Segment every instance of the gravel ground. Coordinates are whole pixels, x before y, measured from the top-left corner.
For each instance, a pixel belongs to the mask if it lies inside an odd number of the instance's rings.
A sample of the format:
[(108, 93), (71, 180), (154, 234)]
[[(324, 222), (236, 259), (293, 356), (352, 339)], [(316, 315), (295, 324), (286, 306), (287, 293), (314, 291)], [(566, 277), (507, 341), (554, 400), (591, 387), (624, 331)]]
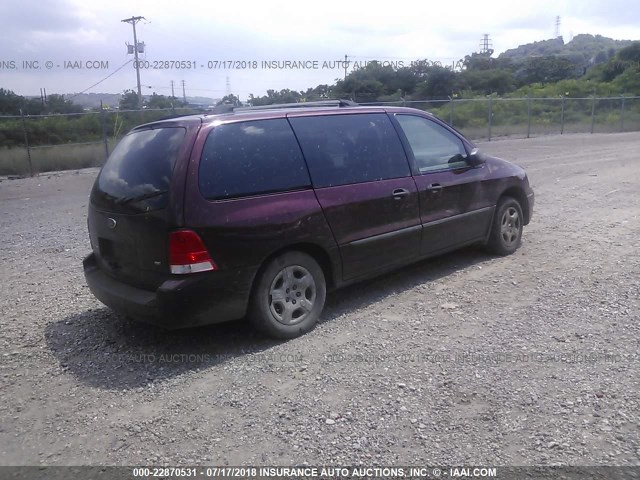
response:
[(169, 333), (121, 319), (94, 299), (85, 285), (80, 261), (90, 250), (85, 224), (88, 195), (96, 169), (0, 181), (0, 311), (0, 461), (2, 465), (130, 465), (143, 464), (290, 465), (313, 464), (640, 465), (639, 391), (640, 205), (640, 134), (576, 135), (482, 143), (484, 150), (526, 166), (537, 197), (534, 219), (525, 230), (523, 247), (511, 257), (495, 258), (473, 248), (408, 267), (391, 275), (331, 294), (319, 328), (302, 338), (280, 343), (261, 337), (242, 322)]

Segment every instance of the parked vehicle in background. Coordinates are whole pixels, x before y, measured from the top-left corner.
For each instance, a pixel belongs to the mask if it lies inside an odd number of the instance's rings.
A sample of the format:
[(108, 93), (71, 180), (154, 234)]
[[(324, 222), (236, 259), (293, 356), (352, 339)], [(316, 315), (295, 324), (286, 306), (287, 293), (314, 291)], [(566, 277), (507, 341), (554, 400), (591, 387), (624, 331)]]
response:
[(154, 122), (134, 128), (114, 150), (97, 178), (91, 194), (88, 221), (92, 252), (84, 261), (85, 276), (90, 289), (101, 302), (130, 317), (170, 328), (181, 328), (247, 317), (258, 329), (278, 338), (292, 338), (313, 329), (322, 311), (328, 289), (334, 289), (428, 257), (473, 244), (484, 244), (499, 256), (513, 253), (521, 243), (523, 228), (531, 219), (535, 197), (523, 169), (511, 163), (482, 154), (470, 141), (431, 114), (419, 110), (396, 107), (361, 107), (347, 101), (237, 108), (226, 114), (187, 116)]

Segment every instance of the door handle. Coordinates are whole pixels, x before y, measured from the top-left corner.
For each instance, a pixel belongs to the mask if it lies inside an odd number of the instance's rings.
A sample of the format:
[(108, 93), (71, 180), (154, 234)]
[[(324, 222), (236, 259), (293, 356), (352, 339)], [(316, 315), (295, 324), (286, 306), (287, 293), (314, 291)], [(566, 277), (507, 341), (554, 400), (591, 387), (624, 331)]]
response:
[(408, 196), (411, 193), (406, 189), (402, 188), (398, 188), (398, 189), (393, 190), (392, 195), (393, 196), (395, 200), (400, 200)]
[(432, 193), (434, 194), (438, 194), (442, 192), (443, 188), (443, 186), (442, 185), (438, 183), (433, 183), (435, 184), (429, 184), (426, 189), (427, 191)]

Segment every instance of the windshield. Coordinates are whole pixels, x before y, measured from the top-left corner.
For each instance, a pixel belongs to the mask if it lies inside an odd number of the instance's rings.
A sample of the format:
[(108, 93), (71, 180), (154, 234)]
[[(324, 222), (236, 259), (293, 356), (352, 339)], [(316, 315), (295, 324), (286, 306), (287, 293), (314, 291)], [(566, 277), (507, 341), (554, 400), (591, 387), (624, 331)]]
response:
[(175, 162), (186, 133), (185, 128), (158, 128), (133, 132), (124, 137), (109, 157), (99, 176), (95, 186), (93, 198), (94, 202), (106, 206), (144, 204), (144, 210), (163, 208), (166, 206), (168, 191)]

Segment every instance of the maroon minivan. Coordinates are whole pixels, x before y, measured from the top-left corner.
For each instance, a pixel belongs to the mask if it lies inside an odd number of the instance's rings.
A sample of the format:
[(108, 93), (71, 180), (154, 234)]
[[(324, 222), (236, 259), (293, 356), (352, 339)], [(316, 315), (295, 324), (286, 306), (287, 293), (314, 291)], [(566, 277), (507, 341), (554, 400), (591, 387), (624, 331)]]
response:
[(429, 113), (409, 108), (356, 106), (348, 100), (238, 109), (225, 114), (195, 115), (158, 121), (135, 128), (122, 139), (97, 177), (91, 195), (88, 223), (92, 252), (84, 261), (85, 278), (93, 294), (106, 305), (130, 317), (172, 329), (248, 317), (258, 329), (278, 338), (292, 338), (313, 329), (323, 308), (327, 289), (338, 288), (421, 259), (472, 244), (485, 244), (493, 252), (506, 256), (520, 246), (523, 227), (531, 218), (535, 198), (524, 170), (512, 163), (482, 154), (461, 134)]

